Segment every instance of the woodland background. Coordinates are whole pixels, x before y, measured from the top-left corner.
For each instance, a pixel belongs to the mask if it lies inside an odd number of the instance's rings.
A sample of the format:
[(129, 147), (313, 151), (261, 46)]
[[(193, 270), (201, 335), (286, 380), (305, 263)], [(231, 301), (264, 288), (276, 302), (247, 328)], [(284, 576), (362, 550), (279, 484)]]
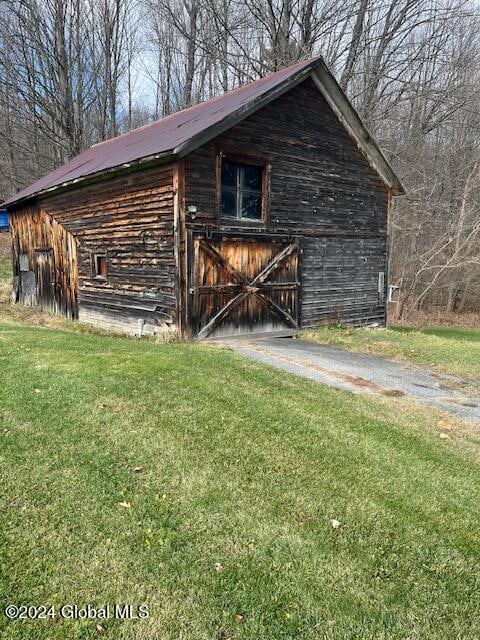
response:
[(423, 309), (459, 314), (480, 309), (480, 5), (471, 0), (0, 0), (0, 201), (90, 145), (219, 94), (303, 58), (321, 53), (407, 187), (408, 196), (396, 199), (392, 217), (390, 283), (397, 286), (394, 314), (404, 320)]

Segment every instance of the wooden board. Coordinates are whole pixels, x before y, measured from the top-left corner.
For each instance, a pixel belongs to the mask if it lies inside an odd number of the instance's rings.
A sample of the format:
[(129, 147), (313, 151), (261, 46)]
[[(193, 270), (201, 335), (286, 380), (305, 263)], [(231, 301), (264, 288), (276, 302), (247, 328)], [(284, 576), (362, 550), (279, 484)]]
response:
[(44, 310), (52, 312), (56, 312), (56, 297), (57, 299), (54, 257), (53, 251), (50, 247), (49, 249), (39, 249), (35, 250), (35, 269), (36, 285), (38, 305)]
[[(15, 261), (17, 265), (22, 253), (28, 253), (30, 264), (34, 264), (35, 249), (53, 247), (57, 298), (56, 312), (117, 331), (133, 333), (138, 331), (140, 320), (144, 333), (162, 333), (174, 327), (176, 317), (173, 202), (172, 166), (161, 166), (82, 187), (61, 194), (46, 197), (36, 206), (18, 208), (12, 215)], [(98, 253), (106, 256), (107, 278), (96, 278), (92, 268), (93, 257)], [(60, 240), (52, 244), (50, 226), (55, 227), (55, 235)], [(19, 301), (28, 302), (25, 296), (19, 295)], [(32, 304), (40, 304), (40, 299), (32, 299)]]
[(191, 310), (190, 321), (193, 333), (200, 338), (245, 334), (298, 328), (298, 273), (299, 251), (298, 243), (286, 240), (262, 240), (236, 236), (211, 239), (193, 237), (193, 246), (191, 254)]
[(78, 317), (78, 296), (77, 245), (75, 238), (67, 229), (38, 206), (30, 206), (10, 215), (13, 253), (14, 280), (19, 284), (15, 296), (18, 301), (28, 305), (37, 305), (46, 310), (74, 319)]

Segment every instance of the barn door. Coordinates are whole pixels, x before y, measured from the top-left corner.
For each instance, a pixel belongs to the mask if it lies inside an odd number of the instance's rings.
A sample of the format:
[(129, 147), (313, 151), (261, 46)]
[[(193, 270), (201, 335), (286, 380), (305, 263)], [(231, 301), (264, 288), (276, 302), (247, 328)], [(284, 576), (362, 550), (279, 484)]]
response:
[(191, 308), (191, 322), (193, 333), (201, 338), (293, 329), (298, 327), (298, 270), (299, 248), (297, 242), (277, 240), (257, 240), (236, 237), (215, 239), (195, 238), (193, 244), (193, 263), (191, 271), (192, 285), (190, 291), (193, 298)]
[(55, 273), (54, 258), (52, 249), (40, 249), (35, 251), (35, 261), (36, 291), (37, 305), (44, 310), (56, 312), (55, 282)]

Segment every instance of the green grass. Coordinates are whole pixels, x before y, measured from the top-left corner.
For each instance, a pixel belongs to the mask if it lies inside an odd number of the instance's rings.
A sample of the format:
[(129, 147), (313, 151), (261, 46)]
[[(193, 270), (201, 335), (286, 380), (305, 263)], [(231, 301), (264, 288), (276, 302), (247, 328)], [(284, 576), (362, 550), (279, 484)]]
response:
[(400, 327), (395, 327), (383, 330), (341, 328), (336, 327), (324, 327), (302, 333), (303, 337), (313, 341), (335, 345), (346, 349), (368, 353), (374, 353), (432, 368), (438, 371), (480, 380), (480, 328), (434, 327), (419, 329)]
[(3, 281), (8, 281), (11, 276), (11, 267), (10, 265), (5, 263), (5, 262), (0, 261), (0, 280)]
[(0, 303), (9, 298), (11, 290), (12, 267), (10, 234), (0, 233)]
[[(479, 543), (480, 491), (475, 443), (458, 427), (447, 440), (440, 439), (435, 416), (423, 409), (413, 409), (401, 399), (382, 400), (345, 394), (248, 361), (227, 350), (193, 344), (158, 345), (126, 339), (6, 324), (0, 325), (0, 474), (1, 516), (0, 603), (55, 604), (149, 603), (149, 620), (96, 622), (67, 620), (10, 622), (0, 614), (0, 637), (15, 640), (111, 638), (117, 640), (221, 639), (254, 640), (476, 638), (480, 635)], [(343, 523), (332, 529), (331, 519)]]
[(10, 234), (0, 233), (0, 281), (4, 280), (9, 281), (11, 277), (12, 269), (11, 253), (10, 240)]

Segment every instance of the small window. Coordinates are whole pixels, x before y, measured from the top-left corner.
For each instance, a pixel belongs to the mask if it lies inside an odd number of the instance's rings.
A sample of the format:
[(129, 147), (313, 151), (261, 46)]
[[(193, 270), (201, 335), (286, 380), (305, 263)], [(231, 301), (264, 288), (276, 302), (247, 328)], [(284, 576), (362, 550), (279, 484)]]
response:
[(106, 254), (94, 254), (92, 258), (92, 274), (94, 277), (106, 279), (107, 275), (107, 259)]
[(222, 161), (221, 182), (221, 211), (222, 217), (251, 220), (262, 220), (262, 197), (263, 175), (264, 171), (263, 167), (247, 164), (238, 163), (224, 160)]

